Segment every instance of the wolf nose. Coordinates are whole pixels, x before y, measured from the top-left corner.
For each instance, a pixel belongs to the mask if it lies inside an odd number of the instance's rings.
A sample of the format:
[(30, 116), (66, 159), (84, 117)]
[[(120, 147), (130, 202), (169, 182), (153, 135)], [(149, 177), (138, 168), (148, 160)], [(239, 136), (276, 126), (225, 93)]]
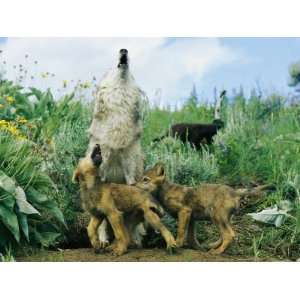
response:
[(128, 50), (126, 49), (120, 49), (120, 54), (124, 55), (125, 53), (125, 55), (128, 54)]

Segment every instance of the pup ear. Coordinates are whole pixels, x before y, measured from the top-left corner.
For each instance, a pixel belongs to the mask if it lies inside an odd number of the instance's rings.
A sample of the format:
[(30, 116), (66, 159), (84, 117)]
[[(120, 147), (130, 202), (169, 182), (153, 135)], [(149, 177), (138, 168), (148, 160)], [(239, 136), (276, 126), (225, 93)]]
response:
[(165, 168), (163, 164), (161, 163), (157, 163), (156, 166), (156, 172), (157, 176), (165, 176)]
[(91, 154), (91, 158), (93, 162), (93, 164), (97, 167), (99, 167), (102, 162), (102, 158), (100, 145), (98, 144), (96, 144)]
[(79, 170), (76, 168), (73, 174), (72, 178), (72, 182), (74, 183), (78, 183), (79, 182), (79, 178), (80, 174)]

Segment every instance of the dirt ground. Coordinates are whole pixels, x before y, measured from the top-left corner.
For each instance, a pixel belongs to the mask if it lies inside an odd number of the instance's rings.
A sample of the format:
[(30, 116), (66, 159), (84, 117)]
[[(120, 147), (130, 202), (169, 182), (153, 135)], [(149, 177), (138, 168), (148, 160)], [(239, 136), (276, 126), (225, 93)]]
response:
[(82, 248), (80, 249), (67, 249), (56, 251), (46, 251), (46, 250), (27, 256), (19, 257), (15, 260), (22, 262), (250, 262), (273, 261), (288, 261), (278, 257), (261, 257), (257, 258), (249, 256), (234, 256), (225, 254), (217, 256), (208, 254), (207, 252), (198, 251), (189, 249), (184, 249), (176, 250), (176, 253), (172, 254), (168, 254), (165, 249), (131, 249), (125, 254), (119, 257), (115, 257), (108, 253), (100, 254), (95, 254), (91, 248)]
[[(145, 249), (129, 249), (128, 252), (120, 257), (113, 256), (109, 253), (95, 254), (93, 250), (89, 247), (89, 242), (85, 231), (85, 242), (81, 242), (71, 245), (59, 245), (60, 250), (46, 250), (28, 249), (16, 256), (16, 261), (29, 262), (203, 262), (253, 262), (276, 261), (294, 261), (299, 259), (298, 251), (294, 250), (294, 255), (287, 255), (288, 251), (282, 251), (286, 248), (278, 246), (276, 249), (272, 244), (268, 247), (262, 247), (258, 244), (263, 233), (270, 235), (275, 229), (254, 223), (249, 217), (243, 216), (236, 216), (232, 221), (233, 227), (237, 235), (236, 238), (223, 255), (212, 255), (207, 252), (208, 248), (208, 243), (216, 240), (219, 236), (216, 228), (208, 222), (202, 222), (198, 227), (198, 239), (202, 250), (182, 249), (177, 249), (174, 254), (169, 254), (163, 247), (165, 246), (162, 238), (158, 235), (150, 237), (151, 233), (147, 233), (150, 240), (160, 238), (160, 243), (158, 240), (155, 245), (144, 245)], [(257, 242), (257, 251), (253, 250), (253, 242), (254, 238)], [(76, 234), (74, 240), (79, 240)]]

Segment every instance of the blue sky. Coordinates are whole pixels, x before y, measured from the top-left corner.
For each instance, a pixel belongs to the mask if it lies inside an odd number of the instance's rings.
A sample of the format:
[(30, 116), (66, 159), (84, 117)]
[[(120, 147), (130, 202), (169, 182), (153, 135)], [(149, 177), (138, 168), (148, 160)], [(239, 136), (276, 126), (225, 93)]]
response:
[(8, 65), (7, 76), (13, 79), (15, 75), (10, 67), (14, 64), (24, 63), (24, 56), (27, 52), (32, 60), (39, 60), (39, 67), (29, 71), (39, 73), (45, 71), (55, 72), (56, 77), (46, 82), (36, 78), (34, 83), (27, 82), (28, 85), (33, 84), (45, 88), (49, 86), (55, 88), (60, 87), (63, 79), (88, 80), (93, 76), (100, 78), (110, 67), (115, 66), (117, 50), (122, 47), (128, 47), (131, 59), (131, 69), (138, 83), (147, 93), (150, 99), (164, 103), (172, 104), (180, 102), (189, 95), (190, 91), (195, 83), (199, 95), (206, 99), (212, 99), (214, 86), (219, 89), (226, 88), (230, 94), (233, 88), (239, 89), (240, 84), (244, 87), (246, 93), (259, 82), (262, 89), (268, 93), (276, 91), (286, 94), (292, 90), (287, 86), (288, 76), (288, 68), (291, 62), (300, 60), (300, 38), (167, 38), (147, 38), (139, 39), (113, 38), (109, 39), (103, 38), (25, 38), (15, 39), (0, 38), (0, 48), (3, 52), (0, 62), (5, 59)]
[(215, 72), (211, 72), (206, 78), (204, 89), (209, 89), (212, 84), (216, 81), (218, 86), (224, 84), (224, 87), (237, 86), (241, 84), (246, 87), (250, 88), (254, 86), (257, 79), (261, 84), (262, 88), (271, 91), (275, 89), (286, 93), (291, 90), (287, 85), (288, 77), (288, 68), (291, 62), (300, 60), (300, 38), (222, 38), (222, 43), (239, 51), (242, 53), (243, 59), (241, 62), (234, 63), (222, 66)]

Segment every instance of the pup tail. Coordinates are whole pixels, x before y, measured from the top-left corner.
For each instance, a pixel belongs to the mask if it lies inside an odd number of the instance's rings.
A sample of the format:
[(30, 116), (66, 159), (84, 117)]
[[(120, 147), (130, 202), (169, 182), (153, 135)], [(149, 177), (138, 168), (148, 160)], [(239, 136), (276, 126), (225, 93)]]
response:
[(267, 185), (256, 186), (258, 187), (251, 188), (245, 189), (247, 188), (240, 189), (236, 189), (236, 192), (242, 197), (259, 197), (263, 195), (266, 191), (274, 191), (275, 187), (274, 185), (270, 184), (265, 184)]
[(256, 204), (259, 200), (262, 197), (271, 192), (274, 192), (276, 188), (273, 184), (265, 184), (267, 185), (262, 185), (252, 188), (247, 188), (235, 189), (236, 193), (240, 196), (240, 209)]

